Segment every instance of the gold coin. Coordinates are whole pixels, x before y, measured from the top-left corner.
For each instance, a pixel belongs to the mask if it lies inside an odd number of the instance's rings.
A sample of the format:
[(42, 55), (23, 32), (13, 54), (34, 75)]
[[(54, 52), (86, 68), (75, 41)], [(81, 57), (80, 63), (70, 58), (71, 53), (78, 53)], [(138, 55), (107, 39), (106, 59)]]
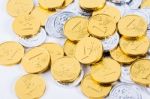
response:
[(64, 30), (64, 34), (69, 40), (74, 41), (78, 41), (85, 37), (88, 37), (89, 36), (88, 29), (88, 19), (87, 18), (76, 16), (78, 17), (74, 17), (70, 19), (65, 23)]
[(33, 11), (30, 13), (37, 18), (39, 20), (40, 20), (42, 26), (45, 26), (47, 20), (50, 15), (54, 13), (54, 11), (51, 11), (43, 9), (40, 7), (35, 7)]
[(38, 20), (35, 16), (31, 15), (22, 15), (20, 16), (19, 16), (14, 20), (13, 25), (13, 29), (16, 34), (22, 37), (27, 37), (32, 36), (37, 34), (40, 29), (40, 20)]
[(67, 83), (72, 82), (77, 79), (80, 74), (81, 70), (81, 68), (80, 63), (74, 58), (68, 57), (64, 57), (59, 59), (53, 64), (52, 63), (51, 70), (52, 76), (53, 76), (55, 80), (59, 82), (63, 82)]
[(141, 55), (145, 55), (147, 52), (149, 48), (149, 42), (150, 44), (148, 37), (143, 37), (136, 39), (127, 39), (122, 37), (120, 40), (120, 47), (122, 51), (126, 54), (133, 56)]
[(99, 38), (105, 38), (110, 36), (114, 34), (116, 29), (116, 22), (114, 18), (108, 15), (102, 14), (97, 14), (99, 15), (92, 16), (90, 19), (88, 29), (90, 34), (95, 36)]
[[(108, 5), (107, 4), (104, 8), (93, 12), (92, 16), (99, 14), (104, 14), (108, 15), (112, 17), (117, 21), (115, 22), (118, 22), (121, 16), (121, 15), (120, 11), (116, 8), (112, 6)], [(113, 13), (112, 14), (112, 12), (113, 12)]]
[(47, 9), (54, 9), (61, 8), (63, 5), (65, 1), (66, 0), (39, 0), (39, 3), (42, 8)]
[(117, 81), (119, 79), (121, 72), (121, 68), (120, 64), (116, 61), (110, 58), (103, 58), (99, 63), (92, 65), (91, 74), (92, 78), (96, 81), (100, 83), (109, 83)]
[(39, 47), (35, 47), (37, 48), (34, 48), (27, 52), (23, 58), (21, 63), (24, 68), (26, 72), (31, 73), (36, 73), (43, 72), (48, 69), (50, 60), (50, 56), (47, 50), (43, 48)]
[(67, 56), (71, 57), (75, 57), (76, 43), (73, 42), (69, 40), (66, 40), (65, 44), (64, 45), (64, 51)]
[(111, 57), (115, 60), (121, 63), (126, 64), (130, 64), (137, 59), (137, 57), (133, 57), (129, 56), (122, 52), (122, 49), (121, 51), (120, 47), (117, 48), (111, 51), (110, 52)]
[(16, 42), (12, 41), (8, 41), (8, 42), (1, 43), (0, 46), (0, 64), (3, 65), (11, 65), (19, 63), (24, 55), (24, 50), (23, 46)]
[(118, 27), (119, 33), (125, 37), (131, 38), (135, 38), (140, 37), (146, 34), (147, 28), (147, 24), (145, 20), (141, 17), (137, 15), (128, 15), (122, 18), (121, 19), (118, 24)]
[(150, 0), (143, 0), (141, 6), (141, 8), (149, 8), (150, 6)]
[(95, 81), (94, 81), (90, 75), (86, 75), (82, 81), (81, 84), (81, 90), (85, 96), (86, 95), (88, 97), (90, 97), (90, 99), (101, 99), (109, 94), (110, 91), (112, 87), (111, 85), (102, 85)]
[(58, 59), (63, 57), (64, 56), (64, 52), (62, 47), (60, 45), (53, 43), (46, 43), (42, 45), (39, 47), (46, 48), (44, 49), (48, 50), (49, 53), (51, 58), (50, 57), (51, 63), (52, 64)]
[(46, 87), (44, 79), (40, 76), (35, 74), (28, 74), (21, 77), (21, 78), (17, 80), (15, 87), (16, 94), (19, 98), (20, 99), (37, 99), (39, 98), (44, 94)]
[(102, 44), (101, 41), (93, 37), (87, 37), (85, 38), (84, 38), (78, 43), (76, 47), (75, 56), (77, 60), (84, 64), (91, 64), (96, 62), (100, 60), (102, 56), (103, 52)]
[(150, 60), (146, 59), (140, 59), (142, 60), (138, 60), (131, 65), (130, 71), (130, 75), (133, 81), (135, 81), (137, 83), (144, 85), (150, 85)]
[(16, 17), (23, 14), (29, 14), (32, 10), (34, 6), (33, 0), (9, 0), (7, 4), (7, 10), (8, 12), (11, 16)]
[(106, 0), (92, 0), (92, 3), (91, 0), (79, 0), (79, 4), (81, 8), (88, 10), (97, 10), (103, 8), (106, 2)]

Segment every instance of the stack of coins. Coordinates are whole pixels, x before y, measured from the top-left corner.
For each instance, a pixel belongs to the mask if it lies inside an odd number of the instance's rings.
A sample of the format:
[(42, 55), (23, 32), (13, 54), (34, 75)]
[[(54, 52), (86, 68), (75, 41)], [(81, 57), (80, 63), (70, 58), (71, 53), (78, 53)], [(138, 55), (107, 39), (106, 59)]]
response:
[[(12, 29), (14, 30), (14, 36), (17, 42), (11, 41), (0, 43), (0, 64), (8, 66), (21, 63), (21, 65), (28, 74), (23, 76), (16, 81), (15, 90), (17, 96), (21, 99), (36, 99), (42, 97), (46, 89), (46, 84), (40, 74), (49, 70), (50, 70), (54, 82), (61, 87), (75, 87), (79, 85), (82, 93), (90, 99), (101, 99), (105, 98), (110, 99), (147, 99), (142, 95), (148, 92), (147, 96), (150, 97), (149, 84), (150, 86), (150, 60), (149, 56), (150, 50), (150, 1), (148, 0), (91, 0), (39, 0), (35, 5), (33, 0), (9, 0), (7, 6), (8, 13), (15, 18), (12, 25)], [(58, 43), (51, 42), (54, 40), (59, 40), (62, 39), (64, 43), (62, 47), (62, 42)]]

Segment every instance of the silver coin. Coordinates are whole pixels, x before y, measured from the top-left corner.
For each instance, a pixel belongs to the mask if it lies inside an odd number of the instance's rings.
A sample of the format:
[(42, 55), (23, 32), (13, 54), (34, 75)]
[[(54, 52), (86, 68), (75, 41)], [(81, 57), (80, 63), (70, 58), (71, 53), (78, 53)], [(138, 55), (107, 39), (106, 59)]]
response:
[(47, 22), (45, 26), (46, 32), (51, 36), (53, 36), (59, 38), (65, 38), (63, 31), (63, 28), (66, 21), (72, 17), (76, 16), (76, 14), (71, 12), (63, 11), (64, 12), (60, 12), (53, 15), (49, 17)]
[(107, 52), (111, 50), (112, 50), (118, 46), (120, 37), (119, 36), (119, 35), (116, 31), (116, 33), (108, 38), (102, 40), (102, 43), (104, 51)]
[(122, 4), (129, 3), (133, 0), (107, 0), (109, 1), (117, 4)]
[(25, 47), (35, 47), (40, 45), (45, 42), (47, 36), (45, 31), (42, 27), (40, 31), (36, 36), (35, 36), (31, 38), (25, 39), (20, 37), (16, 35), (16, 37), (17, 41)]
[(142, 96), (140, 92), (142, 92), (138, 90), (140, 89), (137, 85), (133, 84), (124, 83), (120, 83), (116, 85), (115, 85), (111, 91), (109, 95), (109, 99), (142, 99)]

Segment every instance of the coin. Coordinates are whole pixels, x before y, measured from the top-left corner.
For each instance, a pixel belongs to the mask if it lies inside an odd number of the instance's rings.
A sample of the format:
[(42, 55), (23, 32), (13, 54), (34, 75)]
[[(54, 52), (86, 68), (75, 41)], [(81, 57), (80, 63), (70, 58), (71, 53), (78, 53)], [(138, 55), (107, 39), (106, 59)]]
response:
[(71, 57), (75, 57), (75, 55), (76, 43), (73, 42), (69, 40), (66, 40), (65, 44), (64, 45), (64, 51), (67, 56)]
[(130, 38), (135, 38), (140, 37), (144, 35), (145, 35), (147, 28), (147, 22), (141, 17), (137, 15), (128, 15), (123, 17), (122, 17), (118, 24), (118, 27), (119, 33), (125, 37)]
[(104, 51), (106, 52), (110, 51), (114, 49), (118, 46), (120, 38), (118, 33), (116, 31), (116, 33), (109, 37), (104, 39), (102, 39), (102, 43)]
[(40, 47), (37, 47), (33, 48), (26, 53), (22, 60), (21, 64), (25, 70), (26, 72), (31, 73), (36, 73), (43, 72), (48, 69), (50, 61), (50, 57), (49, 52), (45, 49)]
[(23, 37), (29, 37), (37, 34), (40, 29), (40, 22), (35, 16), (31, 15), (20, 15), (22, 16), (18, 16), (14, 21), (12, 26), (14, 31), (18, 36)]
[(92, 2), (89, 0), (79, 0), (79, 4), (81, 8), (88, 10), (97, 10), (103, 8), (106, 2), (106, 0), (93, 0)]
[(40, 20), (41, 25), (44, 26), (45, 26), (46, 23), (49, 16), (55, 13), (55, 11), (51, 11), (40, 8), (42, 7), (36, 6), (38, 7), (35, 7), (31, 13), (31, 14), (37, 18), (39, 20)]
[(114, 34), (116, 29), (116, 22), (114, 18), (108, 15), (102, 14), (97, 14), (99, 15), (92, 16), (89, 21), (89, 24), (88, 29), (90, 34), (95, 36), (99, 38), (105, 38), (110, 36)]
[(140, 91), (135, 88), (135, 87), (139, 87), (133, 84), (123, 83), (119, 83), (121, 84), (118, 84), (115, 86), (114, 87), (111, 91), (109, 95), (109, 99), (142, 99), (142, 97)]
[(44, 44), (39, 47), (46, 48), (44, 49), (48, 50), (49, 53), (51, 58), (50, 57), (51, 63), (52, 64), (58, 59), (63, 57), (64, 56), (64, 52), (62, 47), (59, 45), (55, 43), (46, 43)]
[(7, 10), (9, 14), (10, 15), (14, 17), (21, 16), (19, 15), (25, 14), (29, 14), (32, 10), (34, 6), (33, 1), (34, 0), (8, 0), (7, 6)]
[(121, 69), (120, 64), (116, 61), (110, 58), (103, 58), (101, 61), (93, 65), (92, 66), (91, 71), (91, 75), (94, 80), (100, 83), (110, 83), (114, 82), (118, 80), (121, 74)]
[(51, 36), (59, 38), (64, 38), (63, 28), (66, 21), (72, 17), (77, 15), (76, 14), (71, 12), (65, 11), (61, 12), (60, 12), (49, 17), (47, 22), (45, 26), (45, 29), (47, 33)]
[(0, 64), (3, 65), (11, 65), (19, 63), (24, 55), (24, 50), (23, 45), (22, 47), (19, 43), (12, 41), (6, 41), (8, 42), (1, 43), (0, 46)]
[(104, 97), (108, 95), (112, 87), (111, 85), (102, 85), (93, 80), (91, 76), (90, 75), (86, 75), (82, 81), (80, 86), (82, 93), (88, 97), (92, 98), (93, 99), (99, 99)]
[(122, 52), (123, 51), (119, 48), (121, 47), (117, 47), (117, 48), (111, 51), (110, 50), (110, 54), (112, 58), (120, 63), (125, 64), (130, 64), (138, 58), (136, 57), (131, 57)]
[(150, 8), (150, 1), (148, 0), (143, 0), (141, 6), (141, 8)]
[(141, 56), (146, 54), (148, 52), (149, 46), (149, 41), (148, 37), (144, 37), (137, 39), (127, 39), (122, 37), (120, 40), (120, 47), (123, 52), (128, 55), (135, 56), (141, 55)]
[(51, 68), (51, 72), (54, 79), (59, 82), (66, 83), (70, 83), (76, 80), (78, 77), (81, 71), (81, 67), (79, 62), (74, 58), (68, 57), (64, 57), (59, 59), (53, 64), (52, 64)]
[(45, 31), (42, 27), (40, 31), (37, 35), (36, 35), (32, 37), (28, 38), (22, 38), (17, 35), (16, 36), (17, 41), (21, 44), (26, 47), (35, 47), (41, 45), (43, 42), (44, 44), (44, 40), (45, 41), (47, 36)]
[(88, 19), (83, 17), (77, 16), (75, 17), (73, 17), (68, 20), (65, 24), (64, 29), (64, 34), (69, 40), (74, 41), (78, 41), (85, 37), (88, 37), (89, 36), (88, 29)]
[(138, 60), (131, 65), (130, 74), (131, 77), (134, 82), (144, 85), (150, 85), (150, 75), (149, 77), (150, 73), (150, 69), (149, 64), (150, 66), (150, 60), (148, 59), (142, 59)]
[(39, 0), (39, 4), (42, 8), (47, 9), (54, 9), (61, 8), (63, 5), (65, 1), (66, 0), (54, 0), (56, 1), (52, 0)]
[[(99, 14), (104, 14), (108, 15), (112, 17), (117, 21), (115, 22), (118, 22), (121, 16), (121, 14), (119, 10), (115, 7), (110, 5), (105, 5), (103, 9), (97, 10), (93, 12), (92, 16)], [(112, 12), (113, 12), (113, 13), (112, 14)]]
[(93, 37), (88, 37), (84, 38), (78, 43), (76, 47), (75, 56), (77, 60), (84, 64), (91, 64), (97, 62), (101, 59), (103, 52), (102, 43), (97, 39)]
[(15, 88), (16, 94), (20, 99), (35, 99), (40, 98), (44, 94), (46, 87), (44, 79), (40, 76), (36, 74), (29, 74), (25, 75), (18, 79), (16, 82)]

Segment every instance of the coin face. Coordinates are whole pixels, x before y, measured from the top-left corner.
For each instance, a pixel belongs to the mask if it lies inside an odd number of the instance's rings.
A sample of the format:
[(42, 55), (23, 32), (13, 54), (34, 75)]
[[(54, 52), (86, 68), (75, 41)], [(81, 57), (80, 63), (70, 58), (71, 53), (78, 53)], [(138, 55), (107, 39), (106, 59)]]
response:
[(86, 75), (82, 81), (80, 86), (82, 93), (88, 97), (92, 98), (93, 99), (98, 99), (102, 97), (104, 97), (108, 95), (112, 87), (111, 85), (102, 85), (93, 80), (91, 76), (90, 75)]
[(18, 16), (14, 21), (12, 27), (13, 25), (13, 29), (15, 33), (21, 37), (29, 37), (37, 34), (40, 29), (40, 22), (35, 16), (31, 15), (20, 15), (22, 16)]
[(102, 14), (97, 14), (99, 15), (92, 16), (89, 21), (89, 24), (88, 29), (90, 34), (95, 36), (99, 38), (103, 38), (108, 37), (114, 34), (116, 29), (116, 22), (114, 18), (108, 15)]
[(75, 55), (76, 43), (73, 42), (69, 40), (66, 40), (65, 44), (64, 45), (64, 51), (66, 55), (71, 57), (75, 57)]
[(150, 6), (150, 1), (148, 0), (143, 0), (141, 6), (141, 8), (149, 8)]
[(120, 63), (126, 64), (130, 64), (137, 59), (137, 57), (133, 57), (129, 56), (122, 52), (123, 51), (119, 48), (121, 47), (119, 47), (115, 49), (111, 51), (110, 50), (110, 54), (112, 58)]
[(0, 46), (0, 64), (3, 65), (11, 65), (19, 63), (24, 55), (24, 50), (23, 46), (22, 46), (18, 43), (13, 41), (9, 41), (7, 42), (1, 43)]
[(103, 58), (101, 61), (96, 64), (92, 65), (91, 74), (92, 78), (96, 81), (100, 83), (110, 83), (118, 80), (121, 74), (121, 69), (120, 64), (116, 61), (110, 58)]
[(84, 64), (91, 64), (96, 62), (100, 60), (102, 56), (103, 52), (102, 44), (98, 39), (91, 37), (87, 37), (85, 38), (84, 38), (78, 43), (76, 47), (75, 56), (77, 60)]
[(115, 86), (114, 87), (111, 91), (109, 97), (109, 99), (142, 99), (142, 97), (140, 91), (135, 88), (136, 86), (137, 88), (137, 86), (133, 84), (121, 83)]
[[(115, 22), (118, 22), (121, 16), (121, 14), (119, 10), (115, 7), (109, 5), (105, 5), (104, 8), (93, 12), (92, 16), (99, 14), (104, 14), (108, 15), (112, 17), (117, 21)], [(113, 12), (113, 13), (112, 14), (112, 12)]]
[(26, 72), (31, 73), (36, 73), (43, 72), (48, 69), (50, 61), (50, 57), (49, 52), (45, 49), (40, 47), (36, 47), (32, 49), (27, 52), (23, 58), (21, 63)]
[(54, 79), (59, 82), (69, 83), (72, 82), (77, 79), (81, 71), (81, 67), (79, 62), (74, 58), (68, 57), (64, 57), (59, 59), (53, 64), (52, 64), (51, 68), (51, 72)]
[(16, 17), (23, 14), (29, 14), (32, 10), (34, 6), (33, 1), (34, 0), (9, 0), (7, 4), (7, 10), (10, 15), (14, 17)]
[(79, 0), (79, 4), (81, 8), (88, 10), (95, 10), (103, 8), (106, 2), (106, 0), (93, 0), (92, 2), (89, 0)]
[(149, 48), (149, 41), (148, 37), (144, 37), (137, 39), (127, 39), (122, 37), (120, 40), (120, 47), (123, 52), (128, 55), (134, 56), (141, 55), (145, 55), (147, 52)]
[(32, 99), (39, 98), (43, 95), (46, 88), (45, 82), (43, 78), (41, 76), (34, 74), (28, 74), (26, 75), (25, 75), (18, 79), (15, 86), (16, 95), (20, 98), (23, 99)]
[(131, 77), (134, 82), (139, 83), (143, 85), (150, 85), (150, 75), (149, 77), (150, 71), (150, 66), (149, 68), (150, 64), (150, 60), (148, 59), (141, 59), (139, 60), (138, 60), (131, 65), (130, 74)]
[(140, 37), (144, 35), (145, 35), (147, 28), (147, 24), (145, 20), (141, 17), (137, 15), (128, 15), (122, 18), (121, 19), (118, 24), (119, 33), (125, 37), (132, 38)]
[(87, 18), (76, 16), (78, 17), (74, 17), (70, 19), (65, 23), (64, 30), (64, 34), (69, 40), (74, 41), (78, 41), (85, 37), (88, 37), (89, 36), (88, 29), (88, 19)]
[(63, 57), (64, 56), (64, 52), (62, 47), (60, 45), (53, 43), (46, 43), (42, 45), (39, 47), (46, 48), (44, 49), (48, 50), (49, 53), (51, 58), (50, 57), (51, 63), (52, 64), (58, 59)]
[(54, 9), (61, 8), (63, 5), (65, 0), (54, 0), (56, 1), (52, 0), (39, 0), (39, 4), (42, 8), (47, 9)]

